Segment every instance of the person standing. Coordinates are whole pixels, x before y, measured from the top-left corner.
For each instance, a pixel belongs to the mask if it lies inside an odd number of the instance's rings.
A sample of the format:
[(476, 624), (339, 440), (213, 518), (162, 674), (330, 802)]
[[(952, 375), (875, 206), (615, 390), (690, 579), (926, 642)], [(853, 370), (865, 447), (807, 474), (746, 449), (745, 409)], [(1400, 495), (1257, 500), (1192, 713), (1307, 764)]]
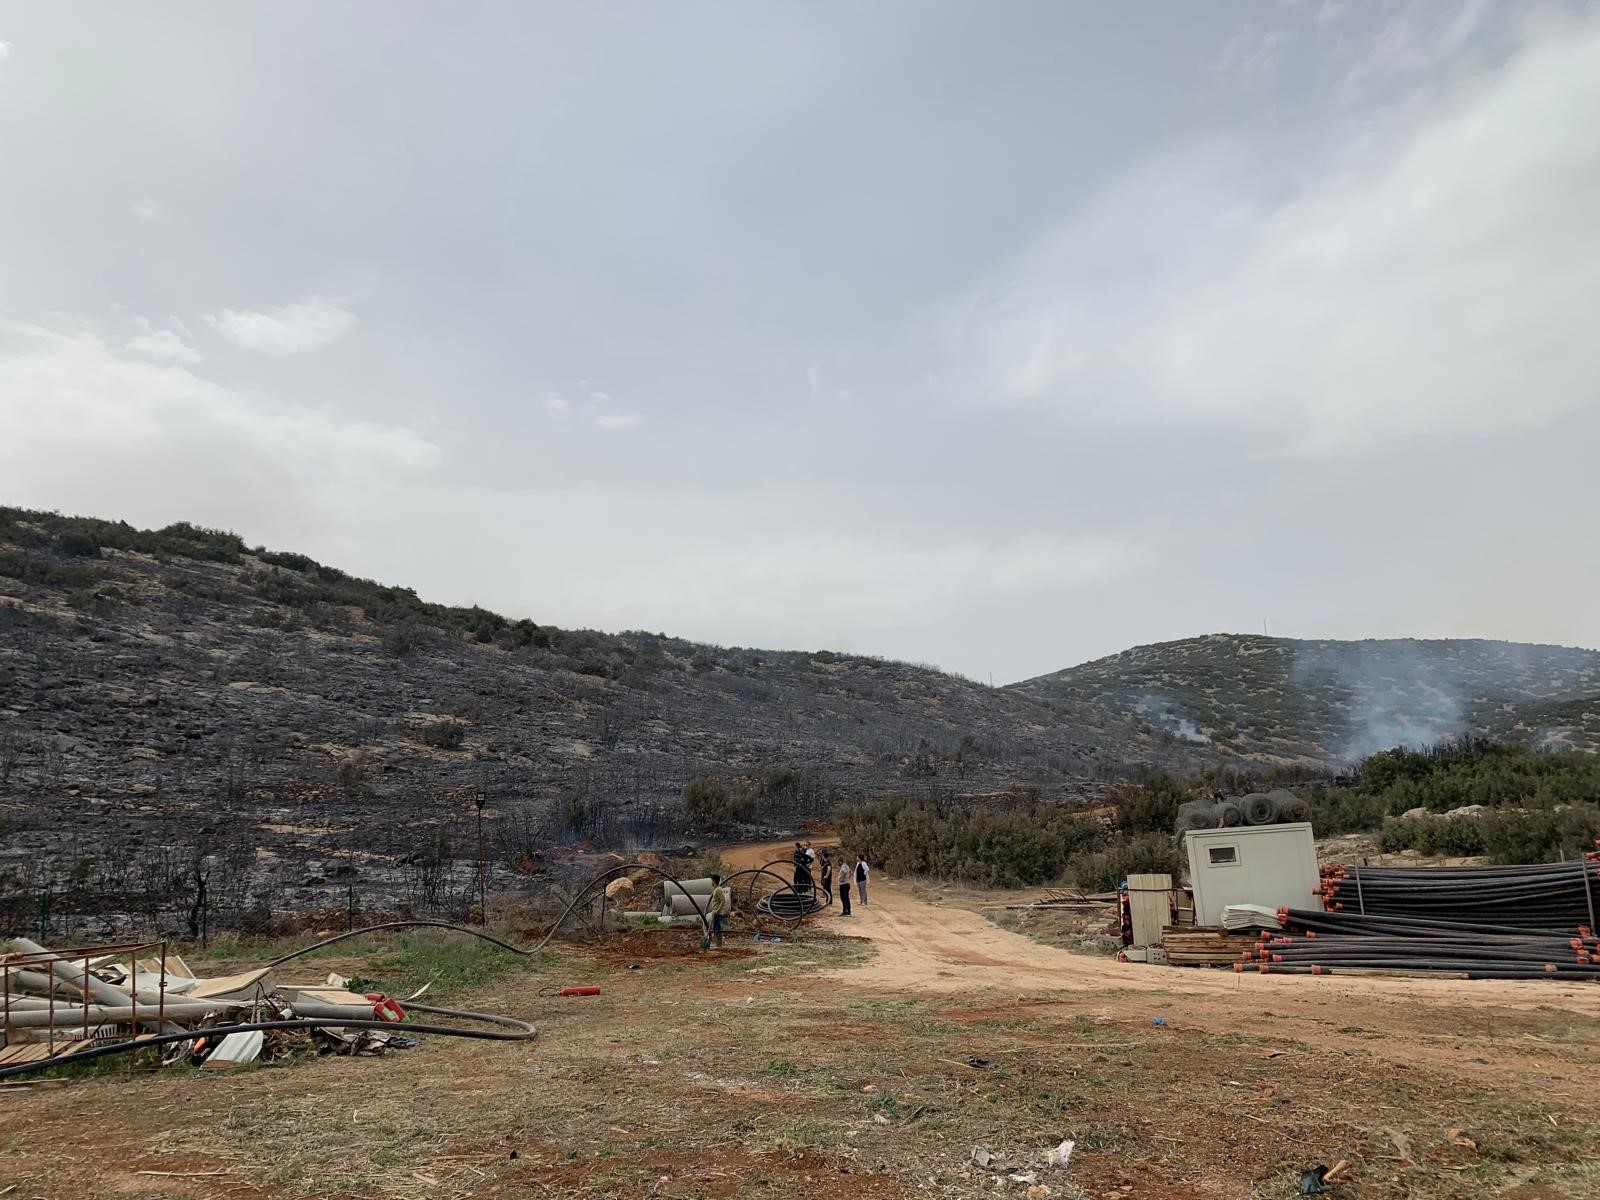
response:
[(868, 883), (870, 876), (870, 868), (866, 855), (861, 855), (856, 862), (854, 873), (854, 877), (860, 901), (863, 907), (868, 906)]
[(839, 875), (839, 893), (841, 905), (841, 911), (840, 916), (847, 917), (852, 916), (851, 905), (851, 881), (853, 874), (853, 865), (848, 854), (843, 858)]
[(722, 949), (724, 921), (731, 911), (731, 889), (722, 884), (721, 875), (712, 874), (711, 881), (713, 886), (708, 907), (711, 944), (717, 949)]
[(809, 863), (804, 846), (797, 840), (792, 857), (793, 869), (793, 885), (796, 892), (801, 893), (808, 893), (812, 890), (813, 884)]
[(833, 899), (833, 883), (834, 867), (830, 848), (825, 847), (820, 851), (819, 870), (819, 885), (824, 895), (824, 903), (831, 904)]

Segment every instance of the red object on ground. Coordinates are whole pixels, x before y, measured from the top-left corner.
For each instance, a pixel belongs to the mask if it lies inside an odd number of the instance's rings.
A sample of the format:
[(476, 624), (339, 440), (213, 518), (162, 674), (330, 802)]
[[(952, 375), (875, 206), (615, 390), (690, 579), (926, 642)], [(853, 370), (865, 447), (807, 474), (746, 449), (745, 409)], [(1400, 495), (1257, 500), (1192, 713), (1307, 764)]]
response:
[(557, 995), (565, 997), (576, 996), (593, 996), (601, 994), (601, 989), (597, 986), (584, 986), (580, 987), (566, 987), (559, 990)]
[(402, 1022), (406, 1016), (400, 1004), (394, 999), (377, 992), (365, 993), (366, 999), (373, 1003), (375, 1019), (383, 1021)]

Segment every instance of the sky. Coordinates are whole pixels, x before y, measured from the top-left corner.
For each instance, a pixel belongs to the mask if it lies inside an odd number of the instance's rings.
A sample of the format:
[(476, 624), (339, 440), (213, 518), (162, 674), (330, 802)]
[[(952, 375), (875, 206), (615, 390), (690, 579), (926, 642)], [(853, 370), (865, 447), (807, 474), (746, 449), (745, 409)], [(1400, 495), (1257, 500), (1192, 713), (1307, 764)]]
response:
[(1600, 4), (1479, 0), (1172, 0), (1132, 5), (1023, 0), (683, 0), (654, 4), (377, 0), (334, 3), (0, 2), (0, 502), (158, 525), (188, 519), (452, 602), (566, 627), (653, 630), (720, 644), (877, 653), (1006, 683), (1146, 643), (1227, 630), (1304, 637), (1485, 637), (1600, 646)]

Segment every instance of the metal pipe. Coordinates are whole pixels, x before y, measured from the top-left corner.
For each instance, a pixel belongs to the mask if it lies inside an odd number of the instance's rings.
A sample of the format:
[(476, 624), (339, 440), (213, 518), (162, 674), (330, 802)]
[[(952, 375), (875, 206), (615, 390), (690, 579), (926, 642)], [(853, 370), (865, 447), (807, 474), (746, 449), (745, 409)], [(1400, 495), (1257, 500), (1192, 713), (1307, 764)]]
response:
[(6, 1079), (62, 1065), (189, 1040), (198, 1036), (225, 1037), (234, 1033), (274, 1030), (309, 1030), (319, 1028), (370, 1028), (392, 1032), (403, 1028), (407, 1035), (420, 1033), (505, 1041), (530, 1040), (538, 1035), (532, 1024), (508, 1017), (413, 1004), (413, 1010), (502, 1025), (512, 1032), (414, 1023), (397, 1024), (391, 1021), (310, 1018), (246, 1023), (189, 1031), (144, 1036), (137, 1040), (109, 1044), (47, 1059), (0, 1068), (0, 1079)]

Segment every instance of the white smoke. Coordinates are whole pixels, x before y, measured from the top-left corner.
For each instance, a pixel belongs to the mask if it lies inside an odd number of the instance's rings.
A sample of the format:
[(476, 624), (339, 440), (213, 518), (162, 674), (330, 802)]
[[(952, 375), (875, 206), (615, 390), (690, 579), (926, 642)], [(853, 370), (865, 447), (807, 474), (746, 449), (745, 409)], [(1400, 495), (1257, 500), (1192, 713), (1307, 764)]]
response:
[(1182, 713), (1171, 699), (1158, 693), (1148, 693), (1139, 700), (1137, 707), (1146, 722), (1152, 726), (1186, 741), (1202, 744), (1210, 744), (1212, 739), (1204, 733), (1195, 721)]
[(1335, 690), (1339, 703), (1351, 713), (1344, 742), (1333, 751), (1342, 759), (1353, 762), (1382, 751), (1397, 748), (1426, 749), (1467, 731), (1466, 706), (1460, 692), (1460, 682), (1438, 658), (1421, 654), (1416, 644), (1404, 641), (1367, 641), (1346, 643), (1311, 643), (1298, 646), (1290, 684), (1309, 690)]

